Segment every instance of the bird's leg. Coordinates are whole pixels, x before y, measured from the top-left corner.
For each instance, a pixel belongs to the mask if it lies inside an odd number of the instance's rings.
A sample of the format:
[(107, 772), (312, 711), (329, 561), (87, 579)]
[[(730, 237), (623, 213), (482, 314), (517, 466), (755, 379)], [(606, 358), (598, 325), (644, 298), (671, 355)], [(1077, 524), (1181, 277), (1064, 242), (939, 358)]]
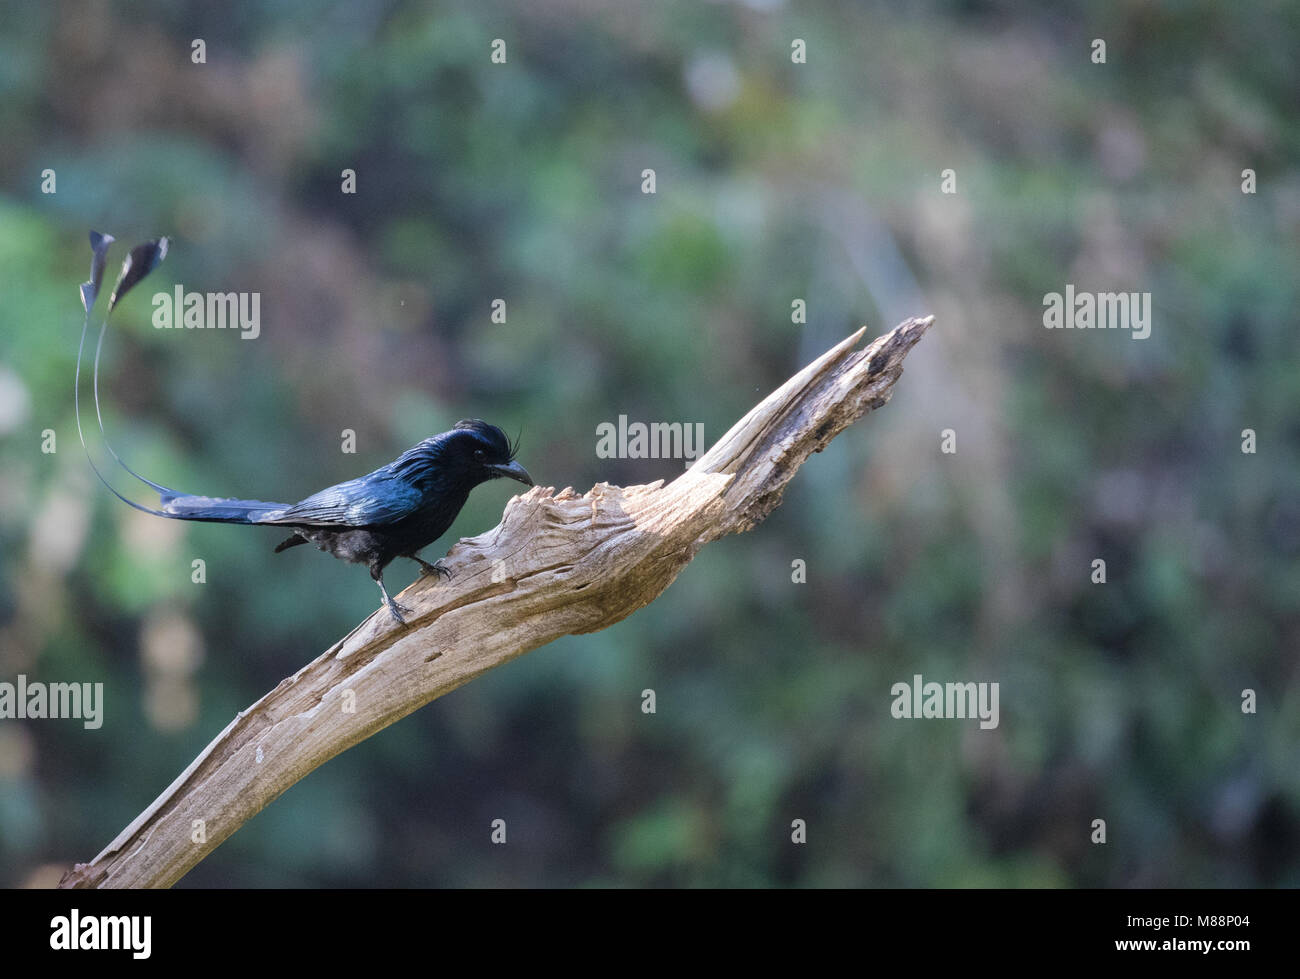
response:
[(372, 565), (370, 569), (372, 577), (376, 582), (380, 590), (384, 603), (399, 624), (405, 625), (406, 621), (403, 617), (403, 613), (410, 614), (413, 610), (396, 602), (388, 595), (382, 579), (382, 569), (376, 565)]
[(415, 555), (409, 555), (409, 557), (420, 565), (422, 576), (431, 576), (444, 577), (448, 579), (452, 577), (451, 571), (443, 564), (441, 560), (432, 564)]

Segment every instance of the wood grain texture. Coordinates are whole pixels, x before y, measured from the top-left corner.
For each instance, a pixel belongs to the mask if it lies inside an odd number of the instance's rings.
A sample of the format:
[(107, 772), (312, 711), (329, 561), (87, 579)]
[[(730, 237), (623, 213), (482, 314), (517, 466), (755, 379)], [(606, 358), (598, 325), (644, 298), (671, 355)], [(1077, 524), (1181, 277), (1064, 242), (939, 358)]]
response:
[(341, 640), (238, 715), (161, 795), (91, 862), (77, 865), (62, 878), (61, 887), (166, 887), (172, 885), (243, 824), (298, 780), (339, 753), (462, 684), (560, 636), (604, 629), (652, 601), (665, 590), (702, 546), (727, 534), (747, 531), (779, 504), (785, 486), (806, 458), (867, 411), (887, 403), (907, 353), (934, 321), (912, 318), (858, 351), (864, 327), (802, 370), (750, 411), (678, 479), (624, 488), (600, 482), (585, 494), (539, 486), (511, 499), (497, 528), (455, 544), (444, 561), (454, 574), (449, 583), (423, 577), (402, 593), (401, 601), (414, 610), (404, 629), (382, 607)]

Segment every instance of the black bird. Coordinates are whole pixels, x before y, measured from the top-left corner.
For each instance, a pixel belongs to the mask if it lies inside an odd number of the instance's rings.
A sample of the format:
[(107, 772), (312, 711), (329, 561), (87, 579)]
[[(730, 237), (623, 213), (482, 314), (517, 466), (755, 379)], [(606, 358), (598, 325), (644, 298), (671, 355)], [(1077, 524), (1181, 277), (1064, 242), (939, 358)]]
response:
[[(401, 624), (409, 610), (393, 601), (383, 583), (383, 569), (396, 557), (407, 557), (419, 563), (423, 574), (451, 575), (442, 565), (425, 562), (417, 553), (447, 531), (476, 485), (503, 476), (533, 486), (529, 473), (514, 459), (516, 451), (500, 428), (477, 419), (462, 420), (450, 431), (425, 439), (387, 465), (365, 476), (332, 486), (294, 504), (199, 496), (176, 491), (138, 475), (108, 446), (113, 458), (130, 474), (159, 493), (161, 509), (150, 508), (126, 498), (108, 482), (91, 460), (92, 470), (116, 497), (138, 510), (171, 519), (291, 528), (294, 533), (275, 548), (276, 552), (309, 542), (341, 559), (366, 565), (392, 615)], [(110, 302), (110, 312), (127, 291), (161, 262), (167, 251), (167, 238), (139, 245), (127, 256)], [(90, 311), (99, 290), (111, 236), (90, 232), (93, 256), (91, 280), (81, 287), (86, 314), (77, 364), (77, 423), (80, 436), (79, 375)], [(103, 427), (98, 400), (98, 362), (108, 318), (101, 328), (95, 363), (95, 401), (101, 432)]]
[(402, 623), (408, 610), (389, 597), (383, 581), (383, 569), (398, 556), (417, 561), (424, 574), (451, 575), (441, 565), (427, 563), (417, 553), (438, 539), (451, 525), (475, 485), (504, 476), (533, 486), (529, 473), (514, 459), (515, 451), (500, 428), (477, 419), (462, 420), (451, 430), (424, 440), (387, 465), (364, 476), (325, 489), (293, 505), (249, 500), (214, 498), (185, 494), (151, 483), (160, 495), (162, 510), (149, 512), (174, 519), (293, 528), (294, 533), (275, 548), (276, 553), (308, 542), (342, 560), (367, 566), (393, 616)]

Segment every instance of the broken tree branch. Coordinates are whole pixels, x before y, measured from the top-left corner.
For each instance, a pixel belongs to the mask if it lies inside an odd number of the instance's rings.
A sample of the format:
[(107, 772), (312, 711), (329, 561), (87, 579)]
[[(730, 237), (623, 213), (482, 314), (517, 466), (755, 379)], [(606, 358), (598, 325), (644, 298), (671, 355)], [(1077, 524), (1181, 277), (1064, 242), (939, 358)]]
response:
[(865, 412), (887, 403), (906, 354), (933, 322), (929, 317), (909, 320), (857, 352), (865, 328), (841, 342), (758, 404), (685, 473), (670, 483), (620, 487), (601, 482), (584, 495), (537, 486), (510, 501), (497, 528), (454, 545), (445, 561), (455, 574), (449, 584), (423, 577), (402, 594), (414, 611), (406, 628), (397, 625), (383, 606), (337, 644), (239, 714), (179, 777), (98, 856), (65, 874), (61, 887), (169, 887), (248, 820), (301, 778), (344, 750), (475, 677), (559, 637), (607, 628), (660, 595), (704, 544), (754, 527), (779, 503), (784, 487), (804, 460)]

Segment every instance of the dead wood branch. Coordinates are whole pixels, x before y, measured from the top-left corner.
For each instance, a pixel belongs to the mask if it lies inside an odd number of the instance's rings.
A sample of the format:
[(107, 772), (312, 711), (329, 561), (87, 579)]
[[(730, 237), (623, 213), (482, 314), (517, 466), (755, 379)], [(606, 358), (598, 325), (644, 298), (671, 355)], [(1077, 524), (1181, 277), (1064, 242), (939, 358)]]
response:
[(865, 328), (840, 343), (760, 402), (685, 473), (671, 482), (627, 487), (599, 483), (586, 494), (537, 486), (510, 501), (497, 528), (454, 545), (446, 560), (455, 575), (448, 584), (423, 577), (402, 594), (415, 613), (403, 629), (381, 608), (341, 641), (240, 713), (183, 773), (97, 857), (65, 874), (62, 887), (169, 887), (288, 787), (336, 755), (465, 682), (561, 636), (604, 629), (660, 596), (702, 546), (727, 534), (748, 531), (779, 503), (784, 487), (805, 459), (864, 413), (887, 402), (906, 354), (932, 324), (930, 318), (910, 319), (858, 352)]

